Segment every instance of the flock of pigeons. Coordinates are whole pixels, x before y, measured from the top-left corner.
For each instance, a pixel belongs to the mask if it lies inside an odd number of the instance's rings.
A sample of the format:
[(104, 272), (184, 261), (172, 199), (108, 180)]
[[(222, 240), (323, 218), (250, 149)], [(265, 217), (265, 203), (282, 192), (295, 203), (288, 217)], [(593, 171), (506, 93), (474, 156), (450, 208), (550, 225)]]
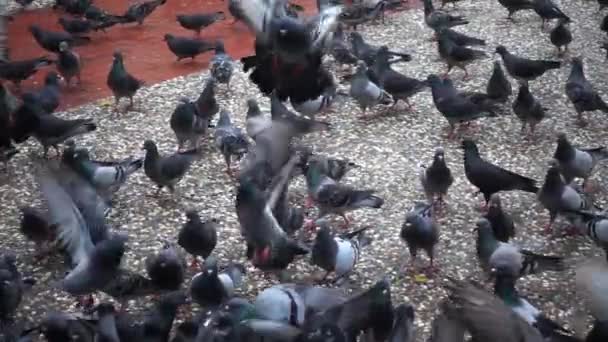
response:
[[(4, 341), (27, 341), (39, 332), (49, 341), (169, 341), (179, 307), (196, 304), (204, 309), (198, 318), (188, 316), (176, 327), (171, 341), (388, 341), (415, 341), (414, 308), (411, 304), (392, 305), (389, 279), (384, 279), (352, 296), (347, 296), (337, 287), (284, 283), (265, 289), (252, 301), (234, 295), (246, 275), (243, 264), (231, 263), (222, 269), (213, 253), (217, 243), (217, 221), (201, 219), (196, 211), (189, 211), (175, 241), (166, 241), (162, 250), (146, 259), (146, 276), (120, 267), (128, 246), (126, 236), (111, 230), (105, 219), (114, 204), (113, 196), (133, 173), (142, 168), (159, 193), (165, 188), (174, 193), (179, 182), (200, 157), (201, 144), (212, 127), (215, 145), (225, 159), (227, 171), (237, 181), (236, 210), (248, 260), (258, 269), (284, 278), (283, 271), (296, 259), (309, 255), (310, 263), (326, 271), (322, 283), (341, 284), (354, 269), (363, 247), (371, 242), (365, 227), (337, 235), (325, 218), (330, 215), (342, 216), (345, 229), (352, 224), (346, 213), (360, 208), (381, 208), (385, 201), (369, 189), (357, 189), (340, 181), (357, 164), (318, 154), (300, 143), (299, 137), (332, 128), (330, 124), (313, 117), (329, 108), (336, 97), (350, 95), (369, 120), (368, 110), (381, 105), (396, 105), (400, 99), (411, 108), (410, 97), (430, 86), (435, 106), (450, 124), (449, 138), (456, 138), (455, 125), (468, 125), (477, 118), (505, 114), (512, 89), (500, 63), (496, 62), (485, 94), (459, 91), (447, 76), (453, 67), (461, 68), (468, 77), (466, 66), (486, 56), (470, 46), (486, 44), (482, 39), (466, 36), (451, 27), (468, 24), (467, 19), (433, 7), (431, 0), (424, 0), (425, 23), (435, 32), (439, 55), (447, 66), (446, 74), (417, 81), (391, 68), (393, 63), (412, 60), (409, 54), (366, 43), (355, 27), (383, 17), (384, 10), (399, 5), (388, 0), (368, 1), (347, 5), (334, 1), (317, 1), (319, 15), (303, 19), (293, 5), (281, 0), (229, 0), (230, 15), (246, 24), (256, 35), (255, 54), (240, 60), (251, 81), (271, 100), (271, 117), (264, 114), (255, 100), (249, 99), (245, 131), (234, 125), (228, 111), (221, 109), (214, 96), (217, 86), (228, 85), (237, 64), (224, 50), (222, 43), (168, 35), (164, 38), (179, 60), (214, 49), (209, 78), (196, 102), (183, 97), (169, 120), (177, 141), (177, 152), (161, 156), (153, 140), (144, 141), (145, 158), (116, 161), (93, 161), (86, 147), (78, 146), (72, 138), (96, 130), (94, 119), (64, 119), (53, 115), (59, 104), (60, 74), (69, 85), (80, 78), (80, 59), (72, 47), (85, 40), (84, 32), (132, 22), (143, 24), (145, 17), (167, 0), (156, 0), (135, 4), (122, 16), (110, 14), (83, 0), (61, 0), (56, 5), (68, 13), (86, 18), (61, 19), (66, 32), (50, 32), (33, 25), (30, 30), (40, 46), (57, 54), (57, 58), (0, 62), (0, 77), (18, 84), (44, 66), (55, 63), (58, 73), (49, 71), (44, 87), (16, 98), (4, 84), (0, 89), (0, 157), (10, 178), (9, 161), (19, 150), (14, 146), (34, 137), (43, 147), (44, 158), (32, 157), (32, 165), (48, 211), (22, 207), (21, 232), (37, 245), (41, 257), (48, 253), (63, 253), (69, 272), (56, 286), (76, 297), (87, 315), (50, 312), (32, 328), (13, 317), (34, 279), (23, 276), (16, 266), (16, 257), (8, 252), (0, 255), (0, 327)], [(572, 145), (565, 134), (559, 134), (554, 157), (542, 184), (485, 160), (472, 139), (463, 139), (465, 177), (483, 194), (485, 215), (477, 221), (477, 255), (483, 271), (494, 281), (494, 294), (487, 292), (480, 284), (449, 278), (448, 293), (433, 324), (431, 341), (463, 341), (467, 331), (474, 341), (512, 342), (583, 341), (547, 317), (517, 292), (516, 281), (529, 274), (561, 271), (566, 267), (561, 257), (541, 255), (509, 243), (515, 232), (512, 216), (501, 207), (499, 192), (516, 190), (533, 193), (550, 214), (547, 232), (558, 215), (570, 221), (568, 233), (586, 235), (608, 252), (608, 218), (586, 195), (593, 191), (590, 179), (598, 163), (608, 158), (606, 147), (583, 148)], [(430, 266), (424, 270), (431, 277), (438, 269), (433, 260), (440, 233), (437, 221), (454, 178), (445, 161), (443, 148), (437, 148), (431, 165), (422, 169), (419, 177), (428, 201), (415, 203), (406, 216), (400, 235), (409, 248), (411, 265), (403, 264), (404, 270), (415, 271), (414, 259), (421, 248), (429, 255)], [(510, 53), (505, 46), (497, 47), (507, 73), (520, 84), (511, 108), (532, 134), (546, 111), (529, 91), (528, 84), (552, 69), (561, 68), (561, 61), (533, 60)], [(608, 268), (604, 260), (586, 263), (577, 270), (577, 288), (587, 296), (594, 324), (585, 342), (608, 342)], [(511, 16), (519, 10), (534, 10), (545, 22), (558, 19), (549, 36), (561, 55), (573, 38), (568, 29), (569, 18), (550, 0), (498, 0)], [(585, 77), (582, 59), (574, 58), (565, 90), (583, 124), (583, 112), (598, 110), (608, 112), (608, 107)], [(131, 102), (143, 82), (127, 72), (121, 54), (117, 51), (106, 82), (117, 100), (127, 97)], [(356, 65), (348, 94), (340, 92), (330, 71), (322, 63), (324, 55), (331, 55), (337, 64)], [(304, 176), (308, 194), (305, 208), (317, 207), (316, 218), (307, 220), (305, 210), (289, 202), (288, 189), (291, 179)], [(179, 16), (180, 24), (198, 33), (206, 26), (225, 17), (223, 12)], [(129, 299), (141, 296), (161, 296), (143, 318), (132, 317), (125, 311)], [(182, 290), (187, 268), (184, 251), (192, 256), (192, 267), (205, 260), (186, 291)], [(110, 303), (93, 301), (95, 292), (104, 292), (121, 304), (120, 310)], [(310, 244), (301, 237), (313, 231), (317, 233)], [(51, 146), (59, 158), (46, 157)], [(443, 5), (456, 5), (458, 0), (442, 0)], [(354, 28), (346, 41), (344, 29)], [(297, 114), (285, 106), (288, 99)]]

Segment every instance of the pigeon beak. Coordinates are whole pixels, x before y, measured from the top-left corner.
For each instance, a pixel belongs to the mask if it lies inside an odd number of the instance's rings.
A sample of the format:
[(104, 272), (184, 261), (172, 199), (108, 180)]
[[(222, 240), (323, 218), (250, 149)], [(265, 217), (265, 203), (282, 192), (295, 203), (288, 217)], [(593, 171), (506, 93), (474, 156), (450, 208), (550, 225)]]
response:
[(287, 30), (285, 29), (281, 29), (280, 28), (279, 33), (281, 36), (285, 36), (287, 34)]

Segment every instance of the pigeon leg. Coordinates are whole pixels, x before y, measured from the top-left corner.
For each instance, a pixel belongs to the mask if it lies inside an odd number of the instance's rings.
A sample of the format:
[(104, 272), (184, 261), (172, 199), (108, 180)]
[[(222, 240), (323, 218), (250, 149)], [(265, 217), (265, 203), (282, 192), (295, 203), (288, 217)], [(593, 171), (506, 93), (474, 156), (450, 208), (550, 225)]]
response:
[(350, 227), (351, 220), (348, 217), (345, 213), (340, 214), (344, 221), (342, 226), (343, 228), (347, 228)]
[(311, 219), (306, 219), (303, 224), (303, 227), (306, 231), (311, 232), (315, 229), (316, 225), (315, 226), (315, 221)]
[(466, 66), (465, 68), (463, 65), (462, 70), (464, 70), (465, 73), (462, 79), (464, 81), (469, 80), (470, 78), (468, 73), (468, 69), (467, 71)]
[(116, 96), (115, 97), (114, 112), (119, 113), (119, 104), (120, 98)]
[(198, 260), (196, 256), (193, 256), (192, 261), (190, 265), (190, 268), (194, 270), (198, 270), (199, 266)]
[(447, 70), (442, 76), (443, 79), (448, 78), (448, 76), (452, 68), (452, 66), (448, 64), (447, 66)]
[[(79, 72), (76, 76), (77, 80), (77, 84), (80, 85), (81, 85), (82, 81), (81, 83), (81, 77)], [(69, 82), (68, 80), (68, 86), (69, 84), (70, 80)]]
[(130, 102), (128, 108), (127, 106), (127, 110), (132, 110), (134, 107), (134, 103), (132, 95), (131, 97), (129, 97)]
[(453, 124), (450, 124), (447, 137), (448, 140), (453, 140), (455, 137), (455, 128)]
[(572, 225), (569, 225), (564, 229), (563, 236), (577, 236), (581, 235), (579, 230), (576, 226)]
[(554, 222), (556, 214), (550, 214), (550, 219), (548, 223), (544, 228), (544, 233), (547, 234), (551, 234), (552, 232), (552, 226)]
[(587, 122), (583, 117), (583, 112), (581, 111), (577, 111), (577, 122), (580, 127), (584, 127), (587, 126)]
[(584, 179), (582, 186), (583, 186), (583, 191), (587, 193), (592, 193), (597, 191), (598, 190), (596, 186), (592, 183), (594, 182), (590, 182), (589, 179)]
[(308, 194), (305, 201), (305, 205), (304, 205), (306, 209), (309, 209), (313, 207), (314, 206), (314, 202), (312, 196), (309, 194)]
[(412, 104), (410, 103), (408, 98), (404, 98), (406, 99), (403, 99), (407, 106), (408, 106), (407, 109), (408, 112), (413, 112), (414, 110), (414, 108)]

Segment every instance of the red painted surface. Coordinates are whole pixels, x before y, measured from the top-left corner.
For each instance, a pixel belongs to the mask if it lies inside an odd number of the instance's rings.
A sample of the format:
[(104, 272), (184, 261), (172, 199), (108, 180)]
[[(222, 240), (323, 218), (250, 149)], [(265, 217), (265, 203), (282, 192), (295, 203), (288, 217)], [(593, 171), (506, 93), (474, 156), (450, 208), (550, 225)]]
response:
[[(186, 60), (176, 63), (176, 58), (168, 49), (163, 39), (164, 34), (169, 33), (186, 36), (194, 36), (193, 32), (183, 29), (175, 19), (176, 14), (199, 12), (209, 12), (223, 10), (227, 16), (227, 20), (218, 22), (201, 31), (201, 39), (223, 39), (228, 53), (237, 59), (252, 53), (253, 37), (243, 23), (232, 24), (232, 19), (227, 12), (227, 1), (219, 0), (168, 0), (165, 4), (157, 8), (140, 27), (135, 24), (117, 25), (107, 30), (107, 33), (99, 32), (91, 32), (92, 43), (74, 48), (81, 55), (83, 65), (82, 85), (63, 90), (62, 108), (69, 108), (96, 100), (111, 95), (105, 81), (111, 64), (113, 51), (118, 48), (124, 54), (127, 70), (135, 76), (143, 80), (149, 85), (179, 76), (197, 72), (207, 67), (212, 52), (200, 56), (193, 62)], [(39, 24), (43, 29), (62, 30), (57, 21), (59, 17), (66, 14), (48, 9), (21, 12), (9, 26), (9, 40), (10, 56), (12, 60), (18, 60), (52, 54), (40, 48), (31, 35), (28, 28), (32, 24)], [(96, 0), (95, 5), (112, 13), (122, 14), (131, 2), (123, 0)], [(49, 67), (40, 71), (30, 79), (22, 83), (23, 90), (27, 91), (39, 87)], [(295, 2), (303, 6), (308, 14), (315, 11), (315, 0), (296, 0)], [(413, 4), (419, 0), (409, 0)]]

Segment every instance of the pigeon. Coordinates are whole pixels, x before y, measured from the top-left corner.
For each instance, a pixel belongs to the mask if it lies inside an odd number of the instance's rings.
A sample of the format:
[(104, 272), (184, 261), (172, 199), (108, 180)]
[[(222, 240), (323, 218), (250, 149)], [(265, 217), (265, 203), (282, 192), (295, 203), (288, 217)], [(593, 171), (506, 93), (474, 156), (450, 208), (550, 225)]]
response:
[(41, 249), (46, 246), (56, 238), (55, 234), (58, 227), (58, 224), (49, 223), (47, 218), (44, 216), (36, 209), (29, 207), (22, 207), (20, 210), (22, 214), (20, 225), (20, 232), (29, 240), (35, 243), (37, 251), (37, 259), (50, 251)]
[(517, 12), (524, 10), (534, 10), (534, 4), (533, 0), (498, 0), (499, 4), (508, 10), (508, 14), (507, 19), (514, 22), (513, 15)]
[(515, 228), (513, 220), (510, 214), (503, 210), (500, 197), (498, 193), (491, 195), (488, 205), (488, 211), (483, 217), (490, 222), (495, 238), (499, 241), (507, 243), (509, 239), (515, 236)]
[(458, 45), (455, 41), (452, 40), (446, 31), (441, 30), (439, 31), (438, 44), (439, 54), (441, 58), (447, 65), (447, 70), (445, 74), (446, 78), (453, 67), (457, 67), (461, 69), (465, 72), (463, 79), (468, 79), (469, 75), (465, 66), (479, 59), (487, 58), (487, 54), (485, 52)]
[(367, 75), (367, 68), (364, 62), (358, 61), (357, 70), (351, 81), (349, 94), (356, 100), (363, 114), (362, 118), (366, 118), (366, 114), (367, 108), (380, 104), (387, 105), (393, 102), (391, 95), (369, 79)]
[[(445, 316), (449, 322), (455, 322), (460, 326), (464, 326), (475, 341), (527, 342), (540, 342), (544, 341), (539, 331), (530, 325), (518, 315), (499, 298), (488, 292), (480, 286), (468, 281), (450, 278), (450, 282), (447, 286), (448, 296), (440, 305)], [(450, 325), (451, 329), (460, 333), (462, 332)]]
[(85, 13), (87, 8), (91, 5), (92, 1), (93, 0), (69, 0), (65, 2), (65, 4), (64, 8), (66, 12), (75, 16), (81, 16)]
[(228, 173), (232, 175), (232, 165), (231, 161), (233, 156), (240, 160), (249, 148), (249, 143), (241, 129), (237, 127), (232, 123), (229, 112), (225, 110), (222, 110), (214, 133), (216, 147), (220, 150), (224, 158)]
[(37, 58), (17, 61), (0, 61), (0, 78), (13, 82), (19, 90), (20, 88), (20, 83), (33, 75), (42, 67), (52, 64), (52, 62), (47, 56), (42, 56)]
[(257, 136), (272, 125), (272, 121), (270, 117), (267, 116), (262, 113), (256, 100), (254, 99), (248, 99), (247, 102), (248, 110), (246, 116), (246, 129), (247, 135), (255, 141)]
[(179, 103), (172, 114), (170, 120), (170, 126), (175, 134), (178, 145), (177, 152), (181, 151), (185, 144), (189, 142), (191, 148), (198, 148), (202, 139), (206, 136), (209, 125), (209, 120), (200, 115), (197, 104), (185, 97), (181, 97)]
[(547, 271), (562, 271), (566, 268), (561, 257), (540, 255), (520, 248), (512, 244), (499, 241), (494, 235), (490, 221), (484, 218), (480, 218), (476, 223), (477, 237), (476, 245), (477, 255), (482, 268), (485, 272), (489, 273), (494, 269), (500, 269), (512, 276), (518, 278), (525, 275), (541, 273)]
[(574, 178), (583, 178), (583, 187), (585, 188), (589, 179), (598, 163), (608, 159), (608, 149), (603, 146), (592, 148), (577, 148), (572, 145), (567, 138), (566, 134), (562, 132), (558, 134), (557, 147), (553, 157), (559, 164), (560, 170), (566, 184), (571, 183)]
[(182, 14), (176, 15), (176, 19), (183, 28), (194, 31), (196, 35), (200, 35), (201, 30), (207, 27), (220, 20), (225, 20), (225, 14), (221, 11), (216, 12), (204, 13)]
[(96, 23), (87, 19), (74, 19), (63, 17), (58, 18), (58, 22), (65, 31), (71, 34), (78, 36), (78, 35), (88, 33), (96, 27)]
[(207, 81), (203, 90), (195, 102), (197, 106), (198, 110), (199, 116), (206, 119), (210, 122), (212, 121), (214, 116), (219, 112), (219, 106), (215, 98), (215, 85), (216, 81), (213, 77), (209, 77)]
[(166, 42), (169, 49), (177, 58), (177, 62), (181, 61), (182, 59), (189, 58), (193, 60), (200, 54), (210, 51), (214, 49), (215, 44), (216, 43), (200, 39), (191, 39), (193, 38), (175, 36), (171, 34), (164, 34), (164, 41)]
[(281, 101), (276, 92), (270, 94), (271, 109), (271, 117), (273, 121), (281, 121), (286, 122), (293, 127), (299, 132), (307, 133), (317, 131), (327, 130), (331, 129), (331, 125), (328, 122), (311, 119), (303, 116), (298, 115), (289, 110)]
[(94, 310), (97, 314), (99, 318), (97, 323), (96, 336), (96, 341), (113, 342), (120, 342), (120, 341), (116, 325), (115, 310), (114, 305), (110, 303), (100, 303)]
[(391, 291), (388, 279), (384, 278), (365, 290), (348, 298), (345, 302), (332, 306), (325, 310), (318, 312), (306, 316), (306, 320), (302, 328), (306, 331), (310, 331), (320, 327), (328, 322), (334, 322), (344, 333), (347, 338), (342, 341), (349, 341), (354, 340), (361, 331), (366, 331), (370, 330), (377, 341), (385, 341), (391, 333), (393, 325), (393, 308), (390, 296)]
[(241, 5), (241, 4), (243, 0), (229, 0), (228, 3), (228, 10), (229, 12), (233, 18), (232, 24), (234, 24), (238, 21), (246, 22), (248, 20), (244, 13), (245, 11), (244, 6)]
[(336, 62), (340, 64), (347, 65), (354, 65), (358, 62), (358, 57), (356, 56), (348, 45), (345, 40), (344, 33), (344, 29), (342, 24), (338, 24), (330, 42), (329, 52)]
[(339, 19), (340, 23), (341, 23), (348, 27), (352, 27), (356, 32), (357, 26), (371, 21), (375, 21), (378, 17), (382, 16), (382, 20), (384, 23), (384, 2), (380, 1), (372, 8), (368, 9), (365, 5), (361, 4), (354, 3), (344, 9), (340, 14)]
[(516, 290), (515, 285), (517, 278), (504, 270), (500, 269), (496, 271), (497, 274), (494, 286), (494, 291), (497, 296), (519, 316), (540, 332), (543, 337), (551, 340), (561, 338), (569, 338), (573, 341), (576, 341), (571, 332), (562, 327), (561, 325), (545, 316), (542, 312), (535, 307), (525, 298), (519, 295), (518, 291)]
[(3, 260), (2, 264), (0, 264), (0, 326), (7, 327), (14, 321), (14, 316), (21, 302), (24, 293), (32, 287), (37, 282), (33, 279), (29, 278), (23, 278), (15, 264), (14, 256), (9, 254), (0, 255)]
[(564, 47), (564, 53), (567, 53), (569, 44), (571, 43), (573, 38), (568, 26), (570, 19), (561, 18), (556, 25), (550, 32), (550, 40), (553, 45), (557, 48), (558, 55), (562, 54), (561, 48)]
[(542, 60), (533, 60), (511, 54), (504, 46), (500, 45), (496, 47), (495, 52), (501, 55), (504, 64), (508, 72), (512, 77), (525, 84), (532, 80), (534, 80), (541, 76), (547, 71), (553, 69), (558, 69), (561, 67), (561, 63), (556, 61)]
[(238, 187), (235, 206), (242, 234), (247, 242), (248, 258), (252, 260), (253, 265), (263, 270), (277, 271), (285, 269), (297, 255), (305, 255), (310, 251), (306, 246), (302, 246), (296, 241), (288, 237), (284, 229), (280, 227), (272, 212), (297, 160), (297, 156), (291, 156), (287, 162), (279, 171), (272, 182), (273, 186), (269, 191), (268, 197), (246, 173), (241, 174)]
[(541, 105), (541, 104), (530, 92), (528, 85), (521, 84), (517, 96), (514, 100), (512, 106), (513, 111), (522, 123), (521, 132), (523, 133), (526, 129), (526, 125), (530, 124), (529, 134), (534, 134), (536, 125), (542, 121), (546, 116), (545, 112), (547, 109)]
[[(43, 149), (44, 157), (47, 157), (48, 151), (51, 146), (58, 152), (58, 145), (71, 138), (80, 135), (92, 132), (96, 130), (97, 126), (92, 119), (76, 119), (68, 120), (57, 117), (51, 114), (41, 115), (34, 113), (29, 113), (24, 117), (18, 117), (15, 123), (16, 130), (29, 132), (42, 145)], [(29, 102), (34, 100), (24, 96), (24, 102)]]
[(410, 111), (414, 109), (409, 100), (409, 98), (428, 87), (429, 83), (425, 80), (416, 80), (418, 79), (408, 77), (392, 69), (389, 60), (389, 52), (387, 47), (384, 46), (379, 48), (373, 65), (370, 71), (372, 71), (377, 80), (378, 85), (392, 96), (393, 101), (393, 106), (395, 106), (399, 100), (402, 100), (407, 104)]
[(414, 307), (409, 304), (402, 303), (394, 309), (394, 323), (393, 328), (390, 335), (388, 339), (389, 342), (411, 342), (415, 341), (416, 333), (416, 329), (414, 323), (415, 318), (415, 314)]
[(608, 106), (604, 100), (600, 96), (591, 83), (587, 79), (584, 73), (584, 68), (582, 59), (578, 57), (572, 58), (572, 66), (571, 71), (565, 86), (565, 91), (568, 98), (574, 106), (577, 113), (578, 123), (585, 126), (586, 123), (582, 116), (584, 112), (591, 111), (600, 110), (605, 113), (608, 113)]
[(60, 79), (59, 75), (55, 72), (51, 71), (46, 76), (44, 81), (44, 85), (41, 89), (34, 93), (34, 95), (37, 100), (42, 108), (48, 113), (53, 113), (58, 107), (60, 103), (60, 85), (59, 83)]
[(124, 97), (129, 98), (130, 103), (126, 110), (133, 108), (133, 97), (138, 90), (144, 85), (144, 82), (136, 78), (128, 73), (124, 64), (123, 56), (121, 52), (115, 51), (113, 55), (113, 63), (108, 75), (106, 83), (113, 93), (115, 100), (115, 110), (117, 110), (120, 99)]
[(71, 46), (80, 45), (91, 40), (90, 37), (84, 36), (76, 36), (69, 33), (65, 32), (48, 31), (41, 28), (37, 25), (31, 25), (29, 29), (38, 44), (44, 49), (50, 52), (59, 53), (59, 44), (62, 42), (67, 42)]
[[(447, 165), (445, 161), (445, 150), (441, 147), (437, 147), (435, 151), (432, 164), (428, 167), (422, 166), (419, 178), (426, 196), (429, 203), (435, 203), (444, 204), (444, 198), (447, 194), (448, 190), (454, 181), (450, 168)], [(435, 202), (435, 197), (437, 197), (437, 202)]]
[(175, 191), (175, 186), (186, 174), (195, 160), (199, 158), (199, 150), (195, 149), (164, 156), (159, 154), (156, 144), (151, 140), (147, 140), (143, 143), (146, 154), (144, 161), (144, 168), (145, 174), (157, 185), (157, 189), (155, 196), (159, 195), (162, 188), (167, 187), (173, 194)]
[(41, 320), (40, 331), (47, 341), (51, 342), (70, 341), (94, 341), (95, 335), (95, 330), (83, 320), (75, 315), (62, 312), (51, 311)]
[(305, 171), (306, 182), (309, 195), (313, 200), (319, 210), (317, 220), (331, 213), (339, 215), (344, 219), (344, 227), (350, 226), (350, 220), (346, 215), (347, 212), (362, 208), (367, 208), (380, 209), (385, 201), (380, 197), (374, 195), (375, 190), (368, 189), (362, 190), (358, 190), (351, 186), (338, 183), (323, 173), (322, 165), (318, 161), (310, 160)]
[(461, 123), (466, 123), (479, 118), (496, 116), (494, 108), (474, 102), (469, 98), (460, 94), (450, 83), (445, 84), (437, 75), (430, 75), (426, 78), (430, 85), (432, 91), (433, 101), (437, 109), (448, 121), (450, 128), (448, 138), (454, 137), (454, 129), (456, 124)]
[(178, 234), (177, 243), (187, 252), (193, 256), (193, 259), (191, 267), (195, 267), (198, 263), (197, 258), (199, 256), (206, 260), (209, 257), (216, 246), (217, 242), (217, 219), (212, 219), (204, 221), (203, 222), (197, 212), (193, 210), (187, 210), (186, 215), (188, 220), (181, 228)]
[(210, 60), (210, 72), (217, 82), (222, 84), (226, 84), (229, 90), (230, 88), (230, 81), (235, 67), (235, 63), (233, 59), (226, 53), (223, 42), (218, 40), (215, 46), (215, 53), (214, 57)]
[(372, 241), (364, 233), (369, 227), (362, 228), (350, 233), (342, 235), (338, 237), (333, 235), (327, 222), (322, 222), (312, 246), (310, 264), (318, 266), (327, 272), (322, 280), (326, 280), (330, 273), (335, 273), (335, 282), (346, 279), (353, 270), (359, 259), (361, 249)]
[(318, 98), (305, 101), (301, 102), (290, 101), (292, 106), (295, 111), (312, 119), (316, 114), (327, 111), (333, 104), (335, 99), (339, 96), (343, 96), (348, 95), (341, 90), (339, 92), (334, 80), (332, 80), (331, 83)]
[(439, 226), (435, 219), (431, 204), (427, 204), (422, 202), (415, 202), (414, 205), (407, 214), (404, 222), (401, 228), (400, 235), (401, 239), (405, 241), (408, 247), (410, 255), (410, 262), (411, 272), (416, 270), (415, 262), (418, 250), (423, 249), (429, 258), (430, 262), (429, 271), (432, 272), (438, 269), (434, 262), (434, 252), (435, 246), (438, 242), (439, 238)]
[[(606, 297), (606, 287), (608, 276), (608, 271), (606, 265), (606, 260), (598, 258), (591, 258), (586, 260), (579, 265), (577, 265), (575, 278), (576, 292), (579, 297), (583, 299), (585, 305), (594, 319), (594, 328), (589, 335), (592, 336), (596, 335), (597, 339), (587, 339), (587, 341), (602, 341), (601, 337), (606, 338), (606, 321), (608, 321), (608, 300)], [(603, 332), (603, 335), (599, 335)]]
[(504, 169), (485, 160), (480, 156), (479, 151), (475, 142), (469, 139), (464, 139), (461, 146), (464, 150), (464, 162), (465, 174), (470, 183), (479, 189), (478, 193), (483, 193), (485, 201), (483, 206), (486, 207), (491, 195), (503, 191), (519, 190), (532, 193), (537, 193), (539, 189), (536, 185), (536, 181), (532, 179)]
[[(357, 32), (351, 32), (349, 38), (352, 45), (352, 49), (354, 56), (360, 60), (364, 61), (367, 66), (372, 66), (376, 59), (377, 54), (381, 46), (375, 46), (365, 42), (361, 34)], [(412, 60), (412, 56), (406, 53), (401, 53), (388, 50), (388, 55), (398, 57), (394, 60), (390, 62), (401, 61), (407, 62)]]
[(233, 296), (236, 289), (241, 286), (245, 272), (244, 266), (240, 264), (232, 264), (228, 266), (221, 272), (219, 272), (217, 259), (211, 255), (205, 261), (201, 272), (193, 276), (190, 287), (191, 295), (194, 301), (205, 309), (218, 306)]
[(424, 12), (425, 22), (427, 26), (433, 29), (438, 29), (441, 27), (452, 27), (456, 26), (465, 25), (469, 23), (464, 16), (454, 16), (444, 11), (440, 10), (436, 10), (433, 5), (432, 0), (423, 0), (424, 8)]
[(573, 211), (589, 209), (592, 205), (587, 199), (574, 188), (564, 181), (560, 173), (559, 162), (555, 160), (552, 160), (546, 174), (544, 184), (538, 192), (537, 198), (542, 205), (549, 211), (550, 219), (545, 228), (545, 232), (550, 233), (557, 215), (565, 211)]
[(486, 90), (487, 95), (493, 100), (497, 102), (505, 103), (512, 94), (512, 88), (511, 84), (506, 77), (499, 61), (494, 61), (493, 66), (493, 71), (491, 76), (487, 83)]
[(188, 299), (184, 291), (176, 291), (163, 295), (160, 299), (148, 313), (144, 315), (141, 341), (160, 342), (168, 341), (173, 324), (180, 306), (188, 303)]
[(152, 0), (138, 3), (132, 5), (128, 8), (123, 16), (125, 20), (124, 19), (124, 23), (131, 23), (136, 22), (140, 25), (142, 25), (145, 19), (159, 6), (163, 5), (168, 0)]
[(179, 289), (183, 283), (185, 274), (184, 265), (185, 262), (176, 249), (169, 243), (165, 243), (161, 250), (155, 255), (148, 256), (145, 263), (147, 274), (158, 289), (168, 291), (174, 291)]
[[(312, 155), (307, 157), (304, 164), (308, 163), (310, 158), (314, 158), (317, 166), (323, 174), (338, 182), (351, 170), (355, 168), (359, 168), (361, 166), (348, 159), (342, 159), (324, 156), (322, 155)], [(307, 166), (302, 165), (303, 170)]]
[(459, 46), (486, 46), (485, 40), (473, 37), (467, 35), (454, 30), (448, 27), (440, 27), (436, 30), (436, 34), (445, 36), (455, 44)]
[(70, 87), (72, 78), (76, 77), (78, 84), (80, 84), (81, 80), (80, 75), (82, 66), (80, 56), (75, 52), (70, 49), (69, 45), (65, 42), (61, 42), (59, 45), (59, 50), (58, 57), (56, 63), (58, 71), (65, 80), (66, 84)]
[(341, 6), (330, 7), (312, 17), (305, 20), (301, 18), (294, 18), (287, 15), (282, 1), (251, 0), (253, 1), (239, 1), (244, 17), (244, 21), (256, 35), (255, 46), (255, 55), (242, 57), (243, 71), (253, 70), (249, 75), (249, 79), (255, 84), (263, 94), (268, 95), (276, 90), (278, 97), (283, 101), (289, 98), (292, 102), (299, 103), (318, 98), (333, 82), (333, 78), (321, 62), (323, 53), (339, 21), (338, 17), (342, 10)]
[(576, 211), (565, 211), (563, 214), (578, 231), (581, 235), (585, 235), (592, 239), (598, 247), (602, 248), (608, 254), (608, 217), (603, 213), (596, 213), (586, 210), (578, 210)]
[(100, 161), (91, 159), (88, 150), (83, 148), (76, 149), (71, 161), (68, 162), (69, 166), (77, 173), (91, 184), (103, 198), (111, 199), (112, 195), (118, 191), (127, 181), (130, 176), (137, 171), (142, 168), (144, 162), (142, 158), (134, 158), (130, 157), (119, 161)]
[(533, 0), (534, 7), (534, 11), (540, 16), (542, 20), (541, 29), (545, 29), (545, 23), (552, 19), (565, 19), (569, 21), (571, 20), (566, 14), (562, 12), (556, 4), (551, 0)]

